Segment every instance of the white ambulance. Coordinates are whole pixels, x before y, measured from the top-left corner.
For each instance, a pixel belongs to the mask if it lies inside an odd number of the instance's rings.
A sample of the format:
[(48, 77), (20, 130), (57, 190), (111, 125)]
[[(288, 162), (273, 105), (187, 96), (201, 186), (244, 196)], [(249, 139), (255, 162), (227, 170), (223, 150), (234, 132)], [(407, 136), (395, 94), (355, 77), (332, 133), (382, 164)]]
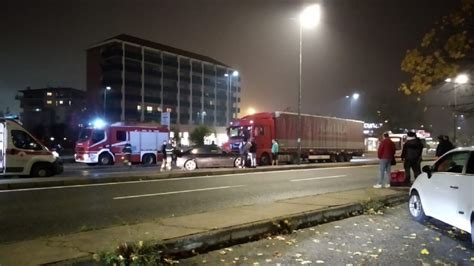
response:
[(35, 138), (25, 129), (21, 125), (21, 124), (13, 119), (5, 118), (0, 117), (0, 175), (27, 175), (37, 177), (45, 177), (57, 174), (62, 173), (63, 169), (62, 162), (56, 152), (51, 151)]

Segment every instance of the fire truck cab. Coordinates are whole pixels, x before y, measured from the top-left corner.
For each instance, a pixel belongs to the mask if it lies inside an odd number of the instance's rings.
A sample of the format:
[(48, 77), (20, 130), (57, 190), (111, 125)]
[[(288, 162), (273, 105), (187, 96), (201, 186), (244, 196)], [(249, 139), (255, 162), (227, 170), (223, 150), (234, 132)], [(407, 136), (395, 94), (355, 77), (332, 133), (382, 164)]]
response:
[(149, 165), (153, 164), (162, 159), (161, 148), (163, 142), (169, 140), (169, 130), (165, 127), (153, 125), (129, 125), (122, 123), (117, 123), (109, 125), (101, 125), (84, 128), (81, 132), (75, 148), (75, 162), (86, 163), (89, 165), (112, 165), (123, 160), (125, 155), (124, 148), (126, 144), (130, 144), (132, 151), (130, 157), (131, 163), (140, 163)]
[(35, 177), (46, 177), (64, 172), (62, 162), (56, 152), (50, 150), (33, 136), (18, 122), (13, 119), (5, 118), (0, 118), (0, 175), (29, 175)]

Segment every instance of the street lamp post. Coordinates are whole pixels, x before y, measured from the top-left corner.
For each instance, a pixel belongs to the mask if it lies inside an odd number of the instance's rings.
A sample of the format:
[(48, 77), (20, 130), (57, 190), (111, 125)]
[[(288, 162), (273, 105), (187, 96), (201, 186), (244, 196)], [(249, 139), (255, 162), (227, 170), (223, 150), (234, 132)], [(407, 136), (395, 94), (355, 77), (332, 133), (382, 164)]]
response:
[(111, 87), (109, 86), (107, 86), (104, 91), (104, 104), (103, 108), (104, 120), (106, 120), (106, 103), (107, 95), (107, 91), (111, 90)]
[(232, 111), (230, 110), (234, 107), (229, 104), (233, 102), (231, 101), (232, 95), (232, 81), (233, 77), (237, 77), (239, 76), (239, 72), (235, 70), (229, 75), (228, 73), (223, 74), (225, 75), (223, 76), (228, 77), (228, 81), (229, 89), (227, 95), (227, 118), (229, 123), (232, 118), (231, 115)]
[(297, 163), (300, 164), (301, 158), (301, 149), (302, 127), (301, 110), (302, 88), (302, 59), (303, 37), (303, 27), (308, 28), (312, 28), (316, 26), (319, 22), (320, 16), (320, 6), (317, 4), (306, 7), (302, 12), (299, 17), (299, 69), (298, 92), (298, 114), (297, 137)]
[(445, 81), (449, 83), (453, 82), (454, 83), (453, 90), (454, 101), (453, 102), (453, 141), (454, 145), (456, 143), (458, 126), (457, 125), (457, 119), (458, 115), (456, 111), (457, 101), (457, 90), (460, 85), (468, 84), (469, 80), (469, 76), (466, 74), (459, 74), (452, 80), (451, 78), (447, 78)]

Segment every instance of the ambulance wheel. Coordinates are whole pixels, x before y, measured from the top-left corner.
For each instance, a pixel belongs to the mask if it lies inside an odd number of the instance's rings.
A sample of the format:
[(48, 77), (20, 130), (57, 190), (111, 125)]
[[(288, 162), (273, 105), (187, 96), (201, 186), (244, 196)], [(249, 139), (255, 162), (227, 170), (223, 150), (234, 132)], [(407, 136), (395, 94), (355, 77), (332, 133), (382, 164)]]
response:
[(197, 167), (197, 165), (195, 161), (193, 160), (189, 160), (185, 162), (184, 167), (186, 170), (190, 170), (191, 171), (196, 169)]
[(156, 164), (156, 159), (154, 155), (152, 154), (146, 154), (143, 156), (142, 163), (144, 165), (151, 165)]
[(339, 162), (344, 162), (344, 154), (343, 153), (339, 153), (341, 154), (336, 155), (336, 161)]
[(111, 156), (110, 155), (106, 153), (102, 153), (99, 157), (98, 164), (101, 165), (109, 165), (113, 164), (113, 160)]
[(35, 164), (32, 169), (30, 175), (33, 177), (48, 177), (52, 175), (52, 170), (50, 165), (46, 164)]

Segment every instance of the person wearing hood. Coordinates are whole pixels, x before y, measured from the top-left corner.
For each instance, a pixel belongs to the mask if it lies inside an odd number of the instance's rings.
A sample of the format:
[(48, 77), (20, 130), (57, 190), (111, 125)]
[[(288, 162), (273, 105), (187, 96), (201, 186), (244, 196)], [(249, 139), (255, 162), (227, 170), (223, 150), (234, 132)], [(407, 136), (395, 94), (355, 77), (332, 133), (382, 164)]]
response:
[(411, 170), (413, 170), (415, 180), (421, 172), (421, 164), (423, 148), (423, 145), (420, 139), (416, 137), (415, 132), (407, 132), (407, 141), (404, 143), (402, 151), (401, 158), (404, 163), (405, 175), (405, 180), (404, 184), (408, 186), (411, 184)]
[(452, 149), (454, 149), (454, 145), (450, 142), (449, 137), (444, 135), (439, 135), (438, 138), (439, 143), (436, 149), (436, 157), (440, 157)]

